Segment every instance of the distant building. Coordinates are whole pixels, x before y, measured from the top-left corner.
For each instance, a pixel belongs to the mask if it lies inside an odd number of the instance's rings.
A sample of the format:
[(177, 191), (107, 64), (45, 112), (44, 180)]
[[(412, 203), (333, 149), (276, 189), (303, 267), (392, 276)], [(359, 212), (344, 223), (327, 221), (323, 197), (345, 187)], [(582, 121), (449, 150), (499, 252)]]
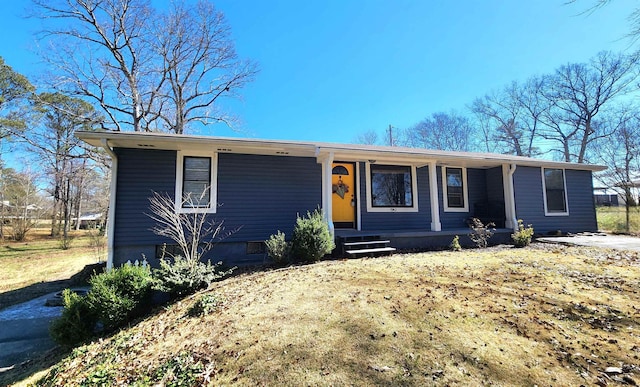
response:
[(84, 229), (94, 229), (102, 227), (104, 222), (104, 218), (102, 213), (89, 213), (81, 216), (76, 220), (74, 217), (73, 223), (75, 227), (76, 221), (80, 223), (79, 228)]

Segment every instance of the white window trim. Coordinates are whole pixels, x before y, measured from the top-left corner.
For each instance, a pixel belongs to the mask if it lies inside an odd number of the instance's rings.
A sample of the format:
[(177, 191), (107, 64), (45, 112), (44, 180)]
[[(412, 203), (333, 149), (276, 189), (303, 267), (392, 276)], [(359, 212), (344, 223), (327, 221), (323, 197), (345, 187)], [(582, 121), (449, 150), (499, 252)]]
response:
[[(469, 212), (468, 186), (467, 181), (467, 171), (466, 167), (450, 165), (442, 165), (441, 168), (442, 192), (443, 192), (443, 208), (444, 212)], [(464, 207), (449, 207), (448, 202), (447, 182), (446, 175), (446, 168), (454, 168), (462, 170), (463, 186), (463, 193)]]
[(366, 181), (366, 198), (367, 212), (383, 212), (387, 213), (404, 212), (419, 212), (418, 203), (417, 176), (415, 165), (388, 163), (379, 163), (379, 165), (393, 165), (410, 167), (410, 170), (412, 182), (412, 207), (374, 207), (372, 204), (371, 190), (372, 192), (371, 175), (371, 163), (367, 161), (365, 165)]
[[(177, 151), (176, 170), (175, 199), (175, 209), (177, 213), (216, 213), (217, 209), (217, 162), (218, 158), (216, 152), (189, 152)], [(184, 157), (209, 157), (211, 160), (211, 174), (210, 201), (208, 207), (188, 208), (182, 208), (182, 198), (184, 162)]]
[[(566, 170), (563, 168), (547, 168), (541, 167), (541, 174), (543, 193), (543, 200), (544, 206), (545, 216), (569, 216), (569, 208), (567, 187), (566, 180)], [(563, 176), (564, 192), (565, 206), (566, 212), (552, 212), (548, 211), (546, 189), (546, 179), (544, 173), (545, 169), (558, 169), (562, 170)]]

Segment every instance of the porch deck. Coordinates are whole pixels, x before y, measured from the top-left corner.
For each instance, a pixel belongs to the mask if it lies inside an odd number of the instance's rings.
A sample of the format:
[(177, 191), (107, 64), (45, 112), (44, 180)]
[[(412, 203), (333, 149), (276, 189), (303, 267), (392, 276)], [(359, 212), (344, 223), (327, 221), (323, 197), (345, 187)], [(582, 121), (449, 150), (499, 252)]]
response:
[[(390, 241), (390, 246), (400, 249), (439, 249), (449, 247), (454, 236), (458, 235), (460, 239), (460, 244), (464, 247), (476, 246), (467, 235), (472, 231), (468, 228), (457, 228), (439, 231), (423, 230), (369, 230), (335, 229), (335, 236), (337, 241), (361, 239), (366, 240), (367, 238), (376, 239), (384, 239)], [(495, 244), (510, 243), (513, 230), (508, 228), (497, 228), (490, 240), (490, 244)]]

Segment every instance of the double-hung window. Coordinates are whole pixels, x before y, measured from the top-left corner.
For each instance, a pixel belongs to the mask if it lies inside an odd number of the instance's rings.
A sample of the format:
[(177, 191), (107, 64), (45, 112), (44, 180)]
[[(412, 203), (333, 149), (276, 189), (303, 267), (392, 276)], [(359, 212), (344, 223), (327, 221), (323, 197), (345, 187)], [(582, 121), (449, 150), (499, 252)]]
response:
[(444, 194), (444, 210), (448, 212), (468, 212), (468, 202), (467, 179), (466, 169), (459, 167), (442, 167), (442, 175)]
[(177, 165), (176, 198), (176, 208), (178, 212), (215, 212), (216, 208), (215, 174), (216, 164), (216, 160), (215, 156), (207, 155), (187, 155), (179, 152)]
[(369, 189), (369, 193), (367, 197), (367, 203), (368, 211), (373, 212), (412, 212), (418, 210), (417, 203), (417, 191), (415, 167), (403, 165), (395, 165), (367, 164), (367, 181)]
[(567, 197), (566, 190), (566, 184), (564, 170), (562, 169), (542, 168), (543, 176), (544, 200), (545, 211), (545, 215), (549, 216), (560, 215), (568, 215)]

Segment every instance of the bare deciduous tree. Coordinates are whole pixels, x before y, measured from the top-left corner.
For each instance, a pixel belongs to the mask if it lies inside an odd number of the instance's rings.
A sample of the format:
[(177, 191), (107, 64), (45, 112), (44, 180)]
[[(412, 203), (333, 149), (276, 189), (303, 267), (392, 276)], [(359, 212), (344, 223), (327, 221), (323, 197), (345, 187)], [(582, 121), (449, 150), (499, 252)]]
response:
[[(30, 230), (35, 226), (37, 222), (44, 213), (46, 209), (43, 198), (38, 188), (37, 175), (27, 167), (22, 173), (9, 168), (1, 171), (0, 179), (4, 180), (2, 196), (3, 200), (0, 204), (3, 216), (0, 220), (4, 223), (6, 221), (10, 229), (10, 237), (16, 241), (23, 241)], [(5, 235), (0, 235), (3, 239)]]
[(545, 78), (545, 86), (542, 90), (542, 96), (548, 101), (549, 109), (544, 112), (542, 119), (547, 128), (539, 132), (541, 137), (559, 144), (555, 149), (561, 153), (563, 161), (584, 163), (590, 143), (611, 133), (606, 132), (598, 132), (594, 122), (595, 118), (617, 97), (626, 93), (632, 84), (638, 77), (638, 55), (615, 54), (610, 52), (601, 52), (588, 63), (577, 63), (564, 65), (557, 69), (555, 73)]
[(74, 197), (81, 197), (82, 193), (76, 193), (83, 187), (79, 183), (79, 177), (84, 175), (83, 170), (87, 168), (87, 163), (83, 160), (88, 157), (80, 141), (74, 134), (78, 130), (91, 130), (101, 121), (101, 117), (95, 111), (91, 105), (84, 101), (57, 93), (42, 93), (35, 99), (35, 107), (40, 115), (42, 124), (24, 133), (21, 138), (37, 156), (40, 160), (43, 168), (51, 178), (51, 196), (55, 199), (52, 214), (52, 236), (58, 236), (61, 230), (63, 234), (63, 243), (68, 242), (68, 232), (71, 225), (72, 208), (75, 202)]
[(521, 156), (532, 156), (538, 154), (538, 149), (534, 146), (537, 131), (539, 126), (539, 119), (541, 111), (538, 94), (539, 88), (539, 82), (536, 78), (531, 78), (524, 86), (514, 82), (501, 90), (493, 92), (475, 100), (471, 105), (470, 109), (478, 119), (483, 129), (487, 149), (498, 149), (503, 153)]
[(44, 58), (59, 70), (53, 85), (71, 94), (85, 98), (101, 107), (110, 121), (109, 129), (118, 130), (132, 129), (136, 131), (148, 130), (152, 123), (149, 114), (154, 102), (154, 89), (159, 82), (157, 73), (149, 71), (150, 52), (143, 38), (150, 26), (149, 21), (155, 17), (147, 0), (103, 0), (93, 1), (71, 0), (33, 0), (38, 17), (46, 20), (51, 19), (50, 27), (41, 34), (50, 45), (43, 48)]
[(163, 107), (158, 112), (160, 118), (168, 128), (179, 134), (184, 132), (190, 122), (199, 122), (205, 124), (222, 121), (229, 124), (232, 119), (214, 105), (220, 97), (235, 95), (240, 88), (253, 79), (256, 72), (255, 64), (249, 61), (242, 61), (238, 59), (230, 34), (230, 30), (221, 12), (217, 11), (212, 3), (200, 0), (192, 7), (186, 7), (184, 2), (180, 1), (172, 3), (170, 11), (157, 21), (154, 30), (159, 32), (155, 48), (156, 52), (163, 60), (163, 77), (164, 83), (159, 96)]
[(626, 106), (605, 116), (599, 124), (608, 127), (607, 131), (612, 133), (611, 135), (600, 139), (596, 142), (598, 146), (595, 153), (598, 160), (608, 166), (608, 169), (598, 174), (598, 179), (602, 181), (606, 187), (611, 188), (624, 198), (626, 214), (625, 230), (629, 233), (630, 225), (630, 208), (636, 201), (632, 189), (635, 185), (634, 180), (640, 170), (640, 117), (637, 112), (639, 107)]
[[(635, 8), (631, 8), (627, 19), (630, 25), (630, 29), (626, 36), (626, 37), (631, 39), (635, 44), (640, 38), (640, 6)], [(613, 2), (612, 0), (592, 0), (591, 5), (584, 9), (583, 14), (590, 15), (602, 8)], [(579, 0), (567, 0), (565, 4), (577, 3)]]
[(439, 112), (433, 114), (417, 124), (413, 127), (406, 130), (405, 136), (407, 145), (412, 147), (456, 151), (470, 151), (476, 148), (473, 142), (475, 131), (468, 118), (455, 112), (448, 113)]
[(215, 104), (222, 96), (236, 96), (239, 89), (252, 79), (256, 71), (253, 62), (238, 60), (224, 17), (208, 0), (201, 0), (190, 6), (181, 1), (174, 2), (168, 11), (160, 11), (154, 8), (148, 0), (33, 0), (38, 17), (52, 21), (42, 37), (56, 46), (54, 50), (45, 46), (44, 57), (59, 70), (53, 85), (73, 95), (79, 96), (102, 108), (108, 119), (105, 129), (142, 131), (165, 130), (183, 134), (194, 123), (230, 122), (230, 118)]
[(378, 143), (378, 135), (376, 131), (372, 130), (368, 130), (359, 134), (354, 138), (353, 142), (357, 144), (370, 145), (374, 145)]
[(544, 152), (540, 147), (535, 144), (538, 137), (538, 132), (542, 125), (541, 118), (544, 113), (549, 107), (545, 100), (541, 95), (541, 91), (544, 86), (544, 78), (535, 76), (528, 79), (521, 87), (517, 97), (522, 108), (526, 112), (523, 116), (521, 121), (527, 137), (527, 151), (525, 155), (530, 157), (538, 155)]
[(495, 91), (480, 98), (475, 99), (471, 106), (471, 110), (486, 126), (487, 133), (485, 139), (495, 144), (504, 153), (522, 156), (527, 155), (526, 146), (521, 143), (526, 141), (524, 131), (521, 125), (522, 108), (519, 102), (518, 95), (518, 86), (514, 81), (512, 84), (500, 91)]

